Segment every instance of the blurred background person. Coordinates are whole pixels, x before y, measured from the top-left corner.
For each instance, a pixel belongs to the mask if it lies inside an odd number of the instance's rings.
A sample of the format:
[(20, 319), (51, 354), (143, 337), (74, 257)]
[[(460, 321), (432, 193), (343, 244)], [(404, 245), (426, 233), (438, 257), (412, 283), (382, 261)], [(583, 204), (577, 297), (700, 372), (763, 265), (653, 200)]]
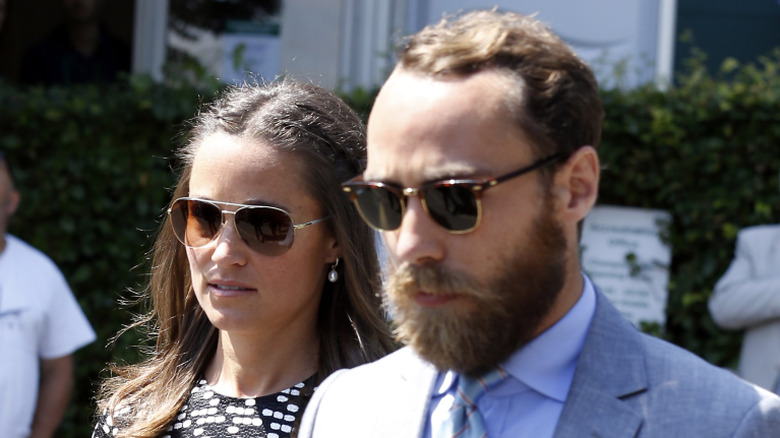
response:
[(0, 31), (2, 31), (5, 18), (6, 10), (6, 0), (0, 0)]
[(147, 290), (154, 307), (146, 319), (159, 333), (156, 346), (146, 362), (115, 370), (116, 377), (106, 381), (97, 403), (101, 412), (93, 437), (183, 437), (198, 436), (289, 437), (316, 386), (333, 371), (376, 360), (395, 348), (382, 311), (374, 235), (341, 191), (339, 183), (361, 173), (365, 165), (365, 130), (356, 113), (331, 92), (311, 84), (286, 80), (267, 85), (233, 88), (195, 117), (188, 141), (179, 154), (183, 167), (169, 210), (153, 250), (151, 279)]
[(745, 379), (779, 394), (780, 360), (780, 225), (761, 225), (745, 228), (738, 233), (734, 258), (728, 269), (716, 284), (708, 304), (713, 319), (719, 327), (732, 330), (745, 330), (738, 366), (738, 374)]
[(3, 359), (0, 363), (0, 436), (7, 438), (51, 438), (65, 413), (73, 385), (73, 352), (95, 340), (95, 334), (73, 295), (64, 277), (54, 263), (41, 252), (14, 236), (6, 233), (9, 221), (20, 203), (20, 194), (15, 188), (9, 164), (0, 150), (0, 347)]
[(20, 79), (24, 84), (49, 86), (58, 85), (70, 85), (84, 83), (110, 83), (116, 81), (121, 73), (129, 73), (131, 57), (128, 45), (110, 34), (104, 25), (100, 24), (100, 10), (103, 4), (102, 0), (62, 0), (65, 12), (65, 21), (59, 26), (44, 40), (25, 51), (22, 61)]

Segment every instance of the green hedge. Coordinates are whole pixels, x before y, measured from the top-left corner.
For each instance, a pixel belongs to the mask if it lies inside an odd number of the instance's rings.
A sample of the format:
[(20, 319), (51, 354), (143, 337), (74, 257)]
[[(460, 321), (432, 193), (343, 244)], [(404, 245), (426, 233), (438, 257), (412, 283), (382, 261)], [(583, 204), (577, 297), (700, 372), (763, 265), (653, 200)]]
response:
[[(131, 317), (128, 309), (119, 305), (120, 297), (132, 298), (129, 288), (139, 289), (148, 269), (145, 258), (174, 181), (169, 158), (183, 121), (195, 113), (201, 93), (188, 86), (158, 86), (147, 77), (137, 76), (123, 86), (114, 88), (82, 87), (77, 88), (21, 91), (0, 86), (0, 146), (11, 161), (16, 182), (23, 198), (19, 210), (12, 220), (9, 231), (47, 253), (62, 270), (98, 336), (98, 340), (75, 353), (76, 383), (73, 400), (58, 436), (70, 438), (90, 436), (94, 406), (92, 400), (102, 371), (113, 354), (105, 347), (108, 341)], [(118, 360), (137, 360), (137, 339), (127, 336), (122, 338), (113, 352)]]
[[(183, 121), (193, 115), (201, 99), (210, 100), (217, 87), (200, 90), (186, 85), (164, 86), (138, 75), (122, 87), (107, 89), (93, 87), (23, 91), (0, 86), (0, 145), (14, 161), (16, 179), (24, 200), (9, 230), (49, 254), (62, 270), (98, 334), (98, 341), (76, 353), (78, 385), (59, 435), (68, 438), (91, 434), (94, 390), (106, 363), (112, 359), (136, 361), (138, 339), (126, 334), (111, 352), (105, 348), (108, 339), (131, 318), (128, 310), (117, 303), (144, 282), (147, 268), (145, 257), (175, 178), (169, 160)], [(736, 232), (744, 226), (778, 221), (778, 175), (780, 167), (780, 81), (777, 74), (780, 56), (776, 53), (754, 66), (740, 66), (729, 60), (717, 78), (707, 76), (700, 60), (693, 59), (689, 71), (672, 91), (661, 92), (649, 87), (630, 91), (603, 90), (606, 118), (600, 155), (604, 164), (600, 203), (666, 209), (674, 215), (668, 238), (673, 250), (667, 327), (659, 334), (719, 365), (734, 365), (738, 353), (739, 333), (719, 331), (713, 324), (705, 306), (713, 286), (731, 260)], [(365, 115), (376, 93), (359, 91), (344, 97)]]
[(668, 238), (673, 254), (670, 276), (667, 326), (662, 336), (716, 364), (733, 367), (738, 357), (740, 333), (720, 331), (713, 323), (707, 308), (707, 301), (714, 285), (732, 260), (736, 234), (742, 227), (780, 221), (780, 187), (777, 180), (780, 166), (780, 77), (780, 50), (752, 65), (740, 66), (735, 60), (727, 60), (715, 78), (707, 75), (701, 54), (689, 61), (687, 73), (678, 78), (678, 85), (666, 93), (649, 87), (629, 92), (610, 90), (602, 92), (606, 115), (600, 152), (604, 167), (600, 191), (600, 203), (662, 209), (671, 212), (673, 219)]

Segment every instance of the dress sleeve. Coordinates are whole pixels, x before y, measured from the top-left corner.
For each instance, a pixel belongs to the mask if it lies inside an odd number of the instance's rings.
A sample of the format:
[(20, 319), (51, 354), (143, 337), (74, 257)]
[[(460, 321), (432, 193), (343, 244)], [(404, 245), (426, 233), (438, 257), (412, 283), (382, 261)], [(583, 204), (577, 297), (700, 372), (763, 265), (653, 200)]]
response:
[(111, 415), (105, 410), (99, 417), (96, 423), (95, 427), (93, 431), (92, 438), (113, 438), (116, 432)]

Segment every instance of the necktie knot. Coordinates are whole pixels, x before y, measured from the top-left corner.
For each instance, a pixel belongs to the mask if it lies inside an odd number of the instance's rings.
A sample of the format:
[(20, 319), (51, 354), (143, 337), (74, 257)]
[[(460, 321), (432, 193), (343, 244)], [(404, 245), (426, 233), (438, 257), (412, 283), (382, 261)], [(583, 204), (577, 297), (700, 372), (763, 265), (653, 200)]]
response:
[(455, 398), (449, 418), (442, 423), (442, 433), (437, 434), (438, 437), (455, 438), (475, 438), (486, 437), (486, 429), (482, 417), (477, 409), (476, 403), (485, 393), (496, 386), (502, 381), (506, 379), (507, 375), (505, 371), (498, 367), (478, 376), (471, 376), (459, 375)]

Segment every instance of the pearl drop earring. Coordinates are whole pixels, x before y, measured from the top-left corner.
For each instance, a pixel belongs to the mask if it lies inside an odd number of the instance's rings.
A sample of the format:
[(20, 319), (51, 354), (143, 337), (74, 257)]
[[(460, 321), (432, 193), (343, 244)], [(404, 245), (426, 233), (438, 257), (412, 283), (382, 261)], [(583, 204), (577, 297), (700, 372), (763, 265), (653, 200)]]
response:
[(328, 274), (328, 279), (331, 283), (335, 283), (337, 282), (339, 277), (338, 273), (336, 269), (339, 263), (339, 259), (337, 258), (335, 262), (331, 267), (331, 269)]

